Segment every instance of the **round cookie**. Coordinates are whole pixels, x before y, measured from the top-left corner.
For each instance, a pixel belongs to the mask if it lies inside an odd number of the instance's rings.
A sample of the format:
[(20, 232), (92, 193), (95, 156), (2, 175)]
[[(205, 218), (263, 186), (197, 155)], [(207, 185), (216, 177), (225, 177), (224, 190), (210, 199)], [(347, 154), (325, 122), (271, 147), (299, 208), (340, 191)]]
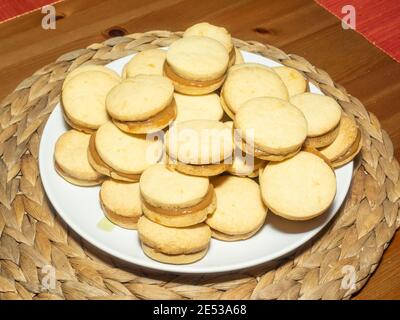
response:
[(339, 132), (338, 127), (341, 117), (341, 107), (333, 98), (323, 95), (306, 92), (289, 98), (291, 103), (302, 111), (307, 120), (308, 128), (306, 144), (308, 146), (318, 148), (326, 146), (332, 143), (335, 139)]
[(67, 181), (78, 186), (91, 186), (100, 184), (103, 180), (103, 176), (94, 170), (92, 166), (89, 163), (87, 156), (87, 151), (90, 139), (90, 135), (74, 130), (69, 130), (60, 136), (56, 142), (54, 156), (56, 172)]
[(183, 264), (192, 263), (202, 258), (207, 252), (211, 236), (210, 228), (204, 223), (189, 227), (183, 228), (179, 228), (167, 227), (156, 223), (144, 217), (140, 217), (138, 224), (138, 233), (145, 254), (155, 260), (166, 263), (177, 264)]
[(174, 88), (171, 81), (165, 77), (157, 75), (138, 75), (133, 78), (128, 79), (113, 88), (108, 94), (106, 100), (106, 108), (114, 123), (122, 130), (129, 133), (139, 134), (150, 133), (158, 131), (169, 125), (176, 117), (176, 107), (173, 95)]
[(88, 150), (89, 160), (93, 167), (99, 172), (118, 180), (133, 182), (138, 181), (142, 172), (150, 166), (158, 162), (162, 154), (162, 142), (158, 140), (146, 139), (146, 135), (134, 135), (128, 134), (120, 130), (111, 122), (108, 122), (101, 126), (96, 133), (92, 135)]
[(302, 151), (293, 157), (281, 162), (270, 162), (265, 168), (260, 176), (261, 193), (264, 202), (269, 209), (276, 214), (290, 220), (308, 220), (320, 215), (326, 211), (333, 202), (336, 192), (336, 177), (334, 172), (323, 159), (312, 153)]
[(225, 75), (228, 67), (229, 56), (227, 51), (224, 46), (217, 41), (208, 37), (192, 36), (188, 36), (173, 42), (169, 48), (164, 66), (164, 74), (171, 79), (174, 84), (175, 90), (180, 93), (192, 95), (200, 95), (209, 93), (214, 91), (220, 87), (225, 79)]
[(243, 148), (245, 152), (252, 154), (261, 159), (272, 161), (278, 161), (291, 156), (298, 152), (305, 140), (307, 135), (307, 122), (302, 112), (287, 101), (275, 98), (265, 97), (252, 99), (243, 104), (236, 115), (234, 125), (243, 140), (244, 144)]
[(100, 191), (100, 201), (105, 215), (110, 221), (124, 228), (131, 229), (136, 229), (137, 223), (142, 214), (139, 183), (128, 183), (110, 179), (103, 182)]
[(287, 87), (288, 91), (290, 97), (299, 94), (303, 93), (307, 91), (307, 81), (301, 73), (295, 69), (289, 67), (283, 66), (279, 66), (281, 67), (274, 67), (273, 69), (279, 76)]
[(340, 167), (354, 159), (361, 149), (362, 145), (361, 133), (353, 119), (343, 113), (339, 125), (338, 134), (335, 140), (329, 145), (319, 150), (323, 156), (327, 157), (332, 164), (333, 167)]
[(213, 237), (221, 240), (230, 241), (243, 240), (249, 238), (259, 230), (265, 221), (267, 210), (262, 201), (259, 185), (250, 178), (237, 177), (225, 175), (217, 177), (212, 180), (215, 190), (217, 198), (217, 207), (213, 215), (207, 218), (206, 222), (211, 228)]
[(232, 132), (230, 128), (221, 122), (210, 120), (190, 120), (175, 124), (170, 129), (165, 136), (166, 146), (166, 151), (169, 158), (169, 164), (177, 170), (187, 174), (206, 176), (216, 175), (222, 173), (230, 165), (233, 149)]
[(226, 49), (229, 54), (229, 66), (234, 65), (236, 58), (236, 52), (233, 45), (231, 36), (225, 28), (221, 27), (215, 26), (206, 22), (202, 22), (194, 25), (190, 27), (184, 32), (183, 37), (195, 36), (208, 37), (217, 41), (223, 45)]
[(106, 110), (105, 103), (106, 97), (109, 91), (120, 82), (120, 81), (104, 72), (98, 71), (85, 71), (87, 72), (78, 73), (66, 83), (62, 91), (62, 105), (68, 125), (69, 124), (75, 129), (89, 133), (93, 132), (103, 124), (109, 120)]
[(232, 119), (242, 105), (247, 101), (254, 98), (267, 96), (288, 100), (288, 92), (286, 86), (278, 75), (269, 68), (262, 65), (251, 63), (253, 64), (240, 64), (233, 67), (230, 70), (221, 92), (221, 103), (225, 111)]
[(63, 88), (64, 88), (67, 83), (74, 77), (79, 74), (84, 72), (93, 71), (102, 72), (108, 75), (118, 81), (122, 81), (119, 75), (113, 70), (107, 67), (101, 65), (89, 64), (87, 65), (80, 66), (76, 68), (68, 74), (63, 83), (62, 89)]
[(159, 49), (148, 49), (140, 52), (134, 55), (132, 59), (124, 66), (123, 71), (123, 78), (132, 78), (140, 74), (153, 75), (163, 75), (163, 67), (166, 57), (166, 51)]
[(212, 185), (210, 185), (208, 178), (191, 176), (183, 174), (177, 171), (170, 170), (163, 164), (157, 164), (144, 171), (140, 180), (140, 189), (142, 200), (142, 205), (143, 211), (147, 218), (162, 225), (174, 227), (184, 227), (197, 224), (204, 221), (215, 209), (216, 203), (215, 194)]
[(205, 95), (197, 96), (192, 96), (175, 93), (174, 96), (177, 108), (177, 116), (174, 122), (181, 122), (189, 120), (196, 120), (200, 119), (209, 120), (220, 120), (223, 115), (223, 110), (221, 106), (219, 96), (214, 93)]

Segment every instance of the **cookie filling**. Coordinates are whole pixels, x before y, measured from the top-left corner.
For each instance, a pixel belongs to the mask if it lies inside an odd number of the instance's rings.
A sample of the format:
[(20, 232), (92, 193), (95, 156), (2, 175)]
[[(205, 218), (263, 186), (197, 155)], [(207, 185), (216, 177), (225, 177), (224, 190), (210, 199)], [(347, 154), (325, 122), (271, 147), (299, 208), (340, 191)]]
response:
[(100, 196), (100, 202), (103, 210), (108, 219), (112, 222), (125, 228), (127, 228), (131, 229), (136, 228), (136, 225), (140, 217), (140, 214), (136, 216), (124, 216), (120, 215), (106, 206), (101, 198), (101, 194)]
[(186, 79), (176, 74), (167, 62), (165, 62), (164, 65), (164, 74), (170, 79), (174, 82), (178, 83), (185, 86), (203, 88), (215, 85), (223, 81), (226, 75), (225, 74), (222, 76), (216, 79), (203, 81), (192, 80)]
[(268, 153), (259, 149), (255, 147), (254, 148), (248, 145), (246, 142), (242, 141), (242, 145), (243, 151), (244, 151), (249, 154), (251, 154), (260, 159), (271, 161), (281, 161), (288, 158), (292, 157), (298, 153), (301, 149), (301, 147), (294, 151), (286, 154), (276, 154)]
[(183, 208), (169, 208), (167, 209), (159, 207), (154, 206), (150, 204), (142, 197), (142, 203), (145, 207), (154, 212), (159, 214), (172, 216), (192, 214), (200, 211), (205, 209), (212, 204), (215, 193), (213, 186), (210, 183), (208, 191), (204, 198), (200, 202), (195, 205), (189, 207)]
[(95, 170), (103, 174), (111, 177), (118, 180), (127, 181), (137, 182), (140, 178), (140, 174), (129, 174), (118, 171), (114, 169), (105, 163), (101, 158), (96, 149), (95, 144), (95, 140), (96, 132), (91, 137), (89, 142), (88, 155), (89, 161)]
[(168, 164), (168, 167), (175, 169), (181, 172), (189, 175), (202, 176), (214, 176), (222, 173), (228, 169), (230, 165), (230, 162), (225, 164), (226, 163), (206, 164), (197, 165), (195, 164), (189, 164), (178, 161), (176, 161), (176, 162), (172, 164)]
[(361, 140), (361, 134), (359, 129), (357, 133), (356, 139), (349, 149), (341, 156), (333, 161), (332, 164), (335, 167), (341, 166), (347, 163), (353, 159), (358, 153), (361, 149), (362, 145)]
[(164, 128), (170, 124), (176, 117), (177, 113), (177, 109), (176, 104), (174, 98), (171, 103), (165, 108), (160, 112), (153, 116), (145, 120), (139, 121), (124, 121), (118, 120), (114, 118), (112, 119), (115, 125), (120, 128), (120, 129), (129, 133), (138, 133), (136, 134), (145, 133), (149, 133), (158, 131)]
[(307, 138), (304, 145), (317, 148), (321, 148), (326, 146), (330, 144), (335, 140), (339, 133), (339, 123), (336, 127), (324, 134), (319, 136), (311, 137), (307, 137)]

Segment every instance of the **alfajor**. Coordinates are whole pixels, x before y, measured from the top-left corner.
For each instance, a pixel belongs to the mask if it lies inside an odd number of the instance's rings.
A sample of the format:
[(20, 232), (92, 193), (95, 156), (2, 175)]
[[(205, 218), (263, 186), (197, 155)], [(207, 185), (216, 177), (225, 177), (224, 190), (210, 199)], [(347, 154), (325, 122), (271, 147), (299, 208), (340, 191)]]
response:
[(109, 179), (104, 181), (100, 190), (100, 202), (105, 216), (113, 223), (127, 229), (136, 229), (137, 223), (142, 213), (140, 195), (139, 182), (131, 183), (113, 180), (114, 179)]
[(162, 155), (162, 142), (158, 139), (147, 139), (145, 135), (134, 135), (123, 132), (111, 122), (107, 122), (98, 129), (98, 131), (91, 136), (88, 150), (87, 151), (89, 161), (95, 170), (105, 175), (113, 178), (117, 180), (132, 182), (139, 181), (141, 173), (150, 166), (158, 162)]
[(118, 81), (122, 81), (119, 75), (113, 70), (107, 67), (100, 65), (91, 64), (87, 64), (87, 65), (80, 66), (76, 68), (72, 71), (68, 73), (68, 74), (64, 80), (63, 84), (63, 88), (65, 87), (68, 82), (78, 74), (90, 71), (95, 71), (104, 73), (108, 75)]
[(190, 27), (184, 32), (183, 37), (196, 36), (208, 37), (218, 41), (225, 47), (229, 55), (229, 66), (235, 64), (236, 58), (236, 53), (235, 49), (233, 45), (231, 36), (227, 30), (223, 27), (219, 27), (205, 22), (201, 22)]
[(213, 215), (207, 218), (206, 222), (210, 227), (214, 238), (226, 241), (234, 241), (247, 239), (254, 235), (264, 224), (267, 213), (267, 209), (264, 205), (262, 200), (259, 186), (256, 182), (249, 178), (224, 175), (212, 179), (217, 199), (217, 207)]
[(155, 75), (163, 75), (163, 67), (166, 57), (166, 51), (159, 49), (148, 49), (140, 52), (134, 55), (132, 59), (124, 66), (122, 74), (123, 78), (132, 78), (140, 74)]
[(348, 116), (343, 113), (339, 125), (338, 134), (335, 140), (329, 145), (319, 150), (324, 157), (328, 158), (334, 168), (342, 166), (353, 160), (355, 156), (359, 153), (362, 147), (362, 138), (360, 130), (354, 120)]
[(289, 96), (292, 96), (303, 93), (307, 91), (307, 81), (303, 75), (298, 71), (295, 69), (289, 67), (283, 66), (279, 66), (281, 67), (274, 67), (273, 69), (279, 76), (282, 80), (286, 86), (288, 90)]
[(232, 160), (233, 144), (231, 128), (221, 122), (213, 120), (189, 120), (174, 124), (165, 135), (166, 150), (168, 157), (168, 165), (185, 174), (201, 176), (215, 176), (225, 171), (230, 165)]
[(268, 96), (287, 100), (289, 96), (286, 86), (281, 79), (272, 69), (260, 64), (249, 63), (232, 66), (229, 71), (227, 78), (221, 90), (221, 104), (225, 111), (232, 120), (241, 106), (247, 101), (253, 98)]
[(268, 97), (261, 97), (252, 99), (243, 104), (236, 114), (234, 122), (234, 127), (242, 140), (242, 150), (260, 159), (272, 161), (279, 161), (294, 156), (301, 148), (307, 136), (307, 122), (302, 112), (297, 108), (285, 100)]
[(220, 120), (223, 116), (223, 110), (221, 106), (219, 96), (214, 93), (204, 95), (196, 96), (185, 95), (177, 93), (175, 93), (174, 96), (177, 108), (177, 116), (174, 122), (180, 122), (190, 120), (195, 120), (199, 119), (208, 120)]
[(174, 88), (172, 83), (168, 78), (158, 75), (138, 75), (132, 78), (123, 81), (112, 89), (108, 94), (106, 98), (106, 109), (112, 120), (117, 127), (126, 132), (136, 134), (142, 134), (156, 132), (168, 126), (176, 117), (176, 104), (173, 96)]
[(100, 184), (103, 180), (103, 175), (95, 171), (89, 163), (87, 155), (87, 150), (89, 143), (90, 135), (74, 130), (69, 130), (60, 136), (56, 142), (54, 155), (55, 167), (57, 173), (67, 181), (78, 186), (91, 186)]
[(332, 143), (338, 135), (339, 129), (339, 124), (341, 117), (341, 106), (332, 98), (324, 95), (311, 93), (306, 92), (295, 96), (292, 96), (289, 101), (295, 106), (302, 111), (307, 121), (308, 127), (307, 138), (305, 142), (305, 145), (310, 147), (319, 148), (326, 146)]
[(233, 121), (228, 121), (223, 123), (227, 125), (232, 129), (232, 133), (234, 141), (234, 149), (233, 153), (232, 162), (230, 166), (228, 167), (227, 171), (233, 175), (238, 176), (246, 176), (252, 178), (257, 177), (260, 169), (266, 165), (266, 160), (259, 159), (250, 154), (247, 154), (241, 149), (242, 143), (241, 137), (233, 130)]
[(204, 223), (184, 228), (179, 228), (167, 227), (156, 223), (144, 217), (140, 217), (138, 224), (138, 233), (144, 253), (150, 258), (160, 262), (174, 264), (185, 264), (192, 263), (199, 260), (204, 257), (208, 250), (211, 237), (211, 232), (209, 227)]
[(109, 120), (105, 104), (106, 97), (109, 91), (115, 86), (120, 83), (120, 79), (111, 73), (104, 71), (105, 67), (103, 67), (103, 71), (93, 70), (81, 72), (77, 69), (74, 75), (66, 81), (63, 87), (61, 95), (61, 103), (64, 113), (64, 117), (67, 123), (74, 129), (88, 133), (92, 133), (96, 130), (103, 124)]
[(207, 37), (193, 36), (187, 36), (172, 43), (168, 50), (165, 64), (164, 65), (164, 74), (172, 81), (177, 92), (190, 95), (200, 95), (210, 93), (219, 88), (224, 82), (228, 66), (229, 56), (225, 47), (218, 41)]
[(184, 227), (194, 225), (204, 221), (208, 215), (214, 212), (216, 205), (216, 199), (213, 187), (209, 182), (209, 179), (205, 177), (198, 177), (186, 175), (176, 171), (171, 170), (162, 164), (157, 164), (144, 171), (140, 180), (140, 189), (142, 200), (142, 209), (147, 218), (155, 222), (166, 226), (175, 227)]
[(328, 209), (334, 200), (336, 192), (336, 177), (332, 168), (320, 157), (312, 153), (302, 151), (290, 159), (279, 162), (270, 162), (265, 168), (259, 178), (262, 197), (264, 202), (269, 209), (276, 214), (290, 220), (308, 220), (320, 215)]

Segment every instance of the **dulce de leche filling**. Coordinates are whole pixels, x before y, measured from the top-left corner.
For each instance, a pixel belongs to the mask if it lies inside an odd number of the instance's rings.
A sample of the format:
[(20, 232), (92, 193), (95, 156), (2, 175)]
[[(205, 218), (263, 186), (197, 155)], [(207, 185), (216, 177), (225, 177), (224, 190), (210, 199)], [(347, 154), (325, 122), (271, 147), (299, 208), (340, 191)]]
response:
[(166, 209), (159, 207), (154, 206), (148, 203), (143, 197), (143, 195), (141, 198), (143, 206), (144, 205), (150, 210), (156, 213), (164, 215), (182, 215), (195, 213), (202, 210), (206, 208), (212, 203), (214, 195), (214, 189), (212, 185), (210, 183), (208, 191), (204, 198), (198, 203), (195, 205), (184, 208), (172, 208)]
[(173, 99), (171, 103), (165, 108), (160, 112), (153, 116), (145, 120), (139, 121), (122, 121), (115, 119), (112, 121), (119, 127), (123, 126), (121, 129), (127, 128), (129, 130), (135, 131), (140, 130), (138, 131), (147, 130), (153, 130), (157, 131), (163, 128), (176, 118), (177, 110), (175, 99)]
[(129, 174), (117, 171), (104, 162), (101, 158), (96, 149), (95, 145), (95, 141), (96, 133), (93, 133), (91, 137), (89, 143), (89, 151), (93, 161), (99, 166), (104, 168), (105, 169), (109, 172), (109, 176), (111, 176), (112, 171), (113, 172), (122, 177), (129, 179), (138, 181), (140, 178), (140, 174)]
[(166, 62), (164, 64), (164, 73), (167, 77), (173, 81), (186, 86), (203, 88), (211, 86), (220, 82), (224, 79), (226, 75), (225, 74), (217, 79), (209, 80), (202, 81), (185, 79), (174, 72), (170, 65)]

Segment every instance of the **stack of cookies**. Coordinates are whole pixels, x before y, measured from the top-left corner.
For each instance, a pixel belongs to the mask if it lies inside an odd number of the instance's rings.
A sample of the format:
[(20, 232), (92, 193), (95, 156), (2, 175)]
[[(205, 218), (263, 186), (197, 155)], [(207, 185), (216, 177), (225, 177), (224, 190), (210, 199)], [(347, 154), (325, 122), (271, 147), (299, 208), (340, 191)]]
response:
[(199, 23), (187, 29), (167, 50), (152, 49), (139, 52), (125, 65), (121, 76), (106, 67), (94, 65), (81, 66), (72, 71), (64, 81), (61, 99), (65, 121), (72, 128), (58, 139), (54, 150), (55, 169), (66, 181), (79, 186), (100, 186), (99, 201), (106, 217), (120, 227), (137, 230), (143, 251), (150, 258), (164, 263), (181, 264), (192, 263), (206, 256), (212, 238), (224, 241), (241, 241), (254, 236), (264, 225), (268, 209), (274, 214), (290, 220), (309, 220), (322, 214), (331, 206), (336, 194), (336, 178), (334, 169), (351, 161), (359, 152), (362, 146), (361, 133), (354, 120), (343, 113), (339, 104), (331, 97), (310, 93), (306, 79), (300, 71), (284, 66), (273, 68), (254, 63), (245, 63), (227, 30), (207, 23)]

